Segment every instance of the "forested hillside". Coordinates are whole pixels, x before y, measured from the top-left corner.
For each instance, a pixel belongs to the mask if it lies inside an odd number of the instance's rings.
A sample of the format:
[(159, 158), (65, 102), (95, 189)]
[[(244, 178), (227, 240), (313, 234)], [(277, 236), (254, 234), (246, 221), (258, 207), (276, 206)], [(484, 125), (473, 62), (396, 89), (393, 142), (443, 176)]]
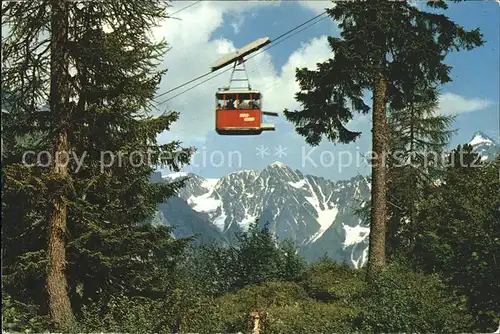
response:
[[(438, 112), (439, 88), (452, 80), (452, 68), (444, 62), (449, 52), (480, 48), (485, 42), (479, 29), (469, 30), (446, 17), (447, 3), (431, 0), (425, 8), (403, 1), (335, 2), (325, 13), (339, 24), (340, 36), (328, 38), (333, 56), (313, 69), (296, 69), (299, 91), (294, 95), (302, 110), (284, 110), (286, 118), (309, 144), (354, 142), (360, 135), (345, 126), (358, 113), (372, 117), (373, 154), (371, 175), (337, 183), (291, 170), (278, 162), (261, 171), (228, 176), (208, 190), (206, 180), (171, 179), (152, 183), (159, 164), (176, 173), (188, 164), (195, 149), (175, 140), (163, 144), (158, 135), (170, 132), (181, 111), (158, 112), (155, 99), (160, 80), (169, 80), (169, 74), (158, 67), (170, 45), (151, 39), (151, 31), (163, 20), (170, 20), (169, 3), (161, 0), (81, 1), (36, 0), (2, 2), (2, 104), (2, 325), (5, 332), (248, 333), (423, 332), (494, 332), (500, 322), (500, 174), (500, 157), (493, 140), (480, 135), (470, 142), (450, 150), (453, 118)], [(349, 229), (363, 230), (363, 238), (348, 244)], [(371, 106), (363, 96), (369, 91), (373, 97)], [(241, 187), (255, 193), (243, 198)], [(353, 248), (356, 243), (364, 245), (360, 251)]]

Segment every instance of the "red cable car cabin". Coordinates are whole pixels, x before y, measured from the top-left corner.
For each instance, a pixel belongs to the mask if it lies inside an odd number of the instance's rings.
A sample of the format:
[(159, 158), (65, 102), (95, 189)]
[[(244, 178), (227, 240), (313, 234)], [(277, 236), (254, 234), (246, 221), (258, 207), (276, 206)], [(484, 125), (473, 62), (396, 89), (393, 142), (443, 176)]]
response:
[(261, 109), (262, 103), (262, 97), (259, 91), (253, 90), (221, 90), (216, 93), (216, 130), (218, 134), (225, 135), (256, 135), (260, 134), (264, 131), (274, 130), (274, 126), (262, 124), (262, 117), (263, 113)]
[[(262, 119), (263, 115), (274, 116), (279, 116), (274, 112), (268, 112), (262, 111), (262, 96), (260, 92), (251, 89), (246, 70), (244, 57), (249, 54), (256, 51), (271, 42), (268, 37), (257, 40), (219, 59), (212, 67), (212, 72), (224, 67), (232, 63), (233, 67), (227, 88), (220, 88), (216, 94), (216, 120), (215, 124), (216, 132), (221, 135), (258, 135), (265, 131), (275, 131), (274, 125), (270, 124), (262, 124)], [(242, 81), (247, 83), (247, 87), (235, 87), (231, 89), (232, 83), (238, 81)], [(246, 78), (234, 78), (235, 72), (243, 72)]]

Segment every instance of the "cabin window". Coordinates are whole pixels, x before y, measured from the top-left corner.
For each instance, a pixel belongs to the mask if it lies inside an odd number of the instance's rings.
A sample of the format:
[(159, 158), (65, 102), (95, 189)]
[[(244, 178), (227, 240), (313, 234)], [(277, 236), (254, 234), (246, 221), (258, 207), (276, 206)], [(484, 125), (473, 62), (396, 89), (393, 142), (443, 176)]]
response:
[(235, 109), (247, 109), (248, 103), (248, 98), (249, 98), (248, 94), (240, 94), (242, 93), (238, 94), (235, 97), (234, 105)]
[(225, 100), (226, 106), (225, 104), (225, 109), (229, 109), (230, 110), (235, 109), (235, 96), (234, 96), (228, 95), (230, 96), (226, 96), (226, 102)]
[(217, 95), (216, 98), (216, 109), (220, 109), (224, 108), (225, 104), (224, 97), (223, 95)]
[(237, 104), (238, 106), (237, 94), (224, 94), (223, 96), (219, 96), (217, 104), (218, 105), (220, 104), (223, 109), (227, 109), (229, 110), (236, 109)]
[(260, 94), (242, 93), (244, 94), (238, 94), (238, 97), (236, 101), (235, 106), (237, 109), (258, 109), (260, 106)]
[(251, 108), (249, 109), (259, 109), (261, 106), (261, 100), (259, 95), (254, 96), (251, 102)]
[(240, 93), (235, 94), (226, 94), (216, 95), (216, 109), (227, 109), (231, 110), (238, 109), (259, 109), (261, 106), (261, 98), (260, 94)]

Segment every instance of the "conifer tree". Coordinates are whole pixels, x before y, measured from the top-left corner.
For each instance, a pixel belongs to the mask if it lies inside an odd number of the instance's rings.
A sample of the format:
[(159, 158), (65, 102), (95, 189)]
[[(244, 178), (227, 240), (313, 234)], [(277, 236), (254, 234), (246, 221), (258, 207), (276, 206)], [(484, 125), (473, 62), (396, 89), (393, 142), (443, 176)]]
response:
[(402, 109), (391, 109), (388, 121), (390, 131), (389, 152), (388, 193), (388, 231), (387, 236), (388, 240), (386, 248), (393, 256), (396, 252), (410, 254), (415, 240), (417, 224), (415, 217), (417, 213), (418, 203), (425, 195), (425, 189), (434, 186), (444, 162), (444, 151), (454, 131), (450, 130), (449, 127), (454, 118), (437, 114), (438, 108), (438, 99), (431, 94), (430, 99), (417, 90), (412, 96), (407, 106)]
[(500, 156), (489, 163), (481, 162), (480, 156), (474, 152), (472, 145), (460, 145), (449, 154), (443, 173), (440, 185), (432, 189), (423, 200), (417, 217), (421, 225), (412, 257), (419, 267), (427, 272), (440, 274), (458, 293), (467, 297), (468, 312), (476, 316), (476, 330), (480, 332), (492, 332), (497, 329), (500, 315), (500, 286), (497, 279), (500, 274), (500, 267), (497, 262), (500, 257), (500, 180), (499, 176)]
[(406, 105), (414, 89), (414, 82), (425, 86), (427, 94), (433, 91), (437, 86), (451, 81), (450, 74), (451, 67), (443, 63), (446, 56), (451, 50), (470, 49), (484, 44), (479, 29), (468, 31), (436, 11), (448, 9), (445, 1), (430, 1), (426, 4), (436, 10), (431, 12), (422, 11), (405, 1), (372, 0), (363, 2), (336, 2), (335, 7), (327, 10), (328, 15), (339, 24), (341, 31), (340, 38), (332, 37), (328, 38), (334, 57), (317, 65), (317, 70), (297, 69), (296, 76), (301, 90), (295, 96), (304, 109), (294, 112), (284, 111), (286, 118), (296, 126), (296, 130), (309, 144), (316, 145), (324, 138), (333, 142), (348, 143), (357, 139), (361, 133), (347, 129), (345, 125), (353, 116), (353, 112), (368, 113), (370, 108), (363, 100), (364, 93), (369, 90), (373, 94), (372, 115), (373, 124), (372, 135), (372, 150), (374, 154), (372, 164), (371, 225), (369, 259), (370, 274), (386, 264), (385, 246), (386, 226), (386, 186), (388, 138), (386, 119), (387, 107), (399, 109)]
[[(170, 228), (152, 226), (144, 223), (155, 210), (156, 204), (171, 196), (182, 184), (151, 184), (149, 180), (154, 164), (161, 163), (176, 171), (188, 161), (193, 149), (183, 149), (178, 141), (159, 145), (155, 138), (179, 117), (174, 111), (157, 117), (148, 116), (159, 80), (165, 72), (157, 72), (155, 68), (166, 49), (166, 43), (152, 41), (151, 30), (160, 20), (167, 18), (166, 2), (161, 0), (106, 2), (95, 1), (77, 2), (40, 0), (27, 2), (11, 2), (3, 7), (3, 21), (11, 30), (3, 41), (4, 67), (1, 91), (8, 91), (11, 110), (4, 129), (10, 139), (11, 150), (5, 161), (5, 177), (3, 223), (5, 233), (2, 238), (8, 289), (12, 296), (34, 302), (50, 314), (57, 329), (69, 329), (75, 322), (74, 312), (84, 304), (109, 299), (112, 294), (139, 295), (158, 298), (166, 294), (168, 272), (187, 240), (172, 240)], [(29, 156), (30, 167), (24, 163), (26, 148), (36, 152), (47, 149), (53, 158), (62, 153), (63, 161), (43, 161), (49, 168), (36, 162), (36, 155)], [(49, 303), (40, 289), (46, 282)], [(27, 140), (35, 134), (36, 140)], [(45, 111), (42, 104), (50, 105)]]

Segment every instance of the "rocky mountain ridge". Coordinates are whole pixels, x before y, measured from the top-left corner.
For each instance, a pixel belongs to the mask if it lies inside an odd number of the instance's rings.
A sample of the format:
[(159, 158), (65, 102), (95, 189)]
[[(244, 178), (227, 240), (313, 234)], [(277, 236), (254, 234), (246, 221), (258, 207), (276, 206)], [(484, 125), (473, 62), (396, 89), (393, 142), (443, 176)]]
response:
[[(163, 176), (159, 172), (153, 176), (153, 182), (171, 182), (180, 178), (186, 178), (185, 186), (179, 191), (177, 196), (158, 206), (157, 222), (175, 226), (174, 235), (179, 238), (199, 233), (201, 243), (214, 239), (224, 243), (232, 243), (237, 232), (245, 231), (251, 223), (258, 219), (260, 225), (266, 224), (279, 240), (287, 238), (293, 240), (299, 248), (301, 254), (308, 260), (313, 261), (326, 254), (335, 260), (346, 263), (353, 267), (361, 267), (367, 262), (369, 227), (363, 224), (356, 210), (362, 207), (370, 197), (370, 184), (364, 176), (358, 176), (349, 180), (336, 182), (321, 177), (306, 175), (279, 162), (274, 162), (261, 171), (245, 170), (231, 173), (219, 179), (206, 179), (196, 174), (174, 173)], [(485, 161), (492, 160), (500, 151), (500, 145), (481, 132), (477, 132), (469, 142)]]
[(173, 173), (156, 180), (158, 182), (168, 182), (180, 178), (187, 178), (185, 185), (179, 192), (177, 197), (159, 205), (158, 216), (163, 222), (177, 227), (174, 233), (179, 237), (199, 233), (205, 236), (209, 235), (223, 242), (232, 242), (237, 232), (245, 231), (251, 223), (258, 219), (261, 225), (269, 223), (268, 228), (280, 239), (293, 239), (306, 259), (313, 260), (325, 254), (339, 261), (345, 261), (354, 267), (362, 266), (366, 262), (368, 227), (364, 226), (355, 212), (369, 197), (369, 185), (364, 177), (359, 176), (347, 181), (334, 182), (323, 178), (304, 174), (276, 161), (260, 171), (247, 170), (231, 173), (218, 180), (206, 179), (194, 174), (180, 173)]

